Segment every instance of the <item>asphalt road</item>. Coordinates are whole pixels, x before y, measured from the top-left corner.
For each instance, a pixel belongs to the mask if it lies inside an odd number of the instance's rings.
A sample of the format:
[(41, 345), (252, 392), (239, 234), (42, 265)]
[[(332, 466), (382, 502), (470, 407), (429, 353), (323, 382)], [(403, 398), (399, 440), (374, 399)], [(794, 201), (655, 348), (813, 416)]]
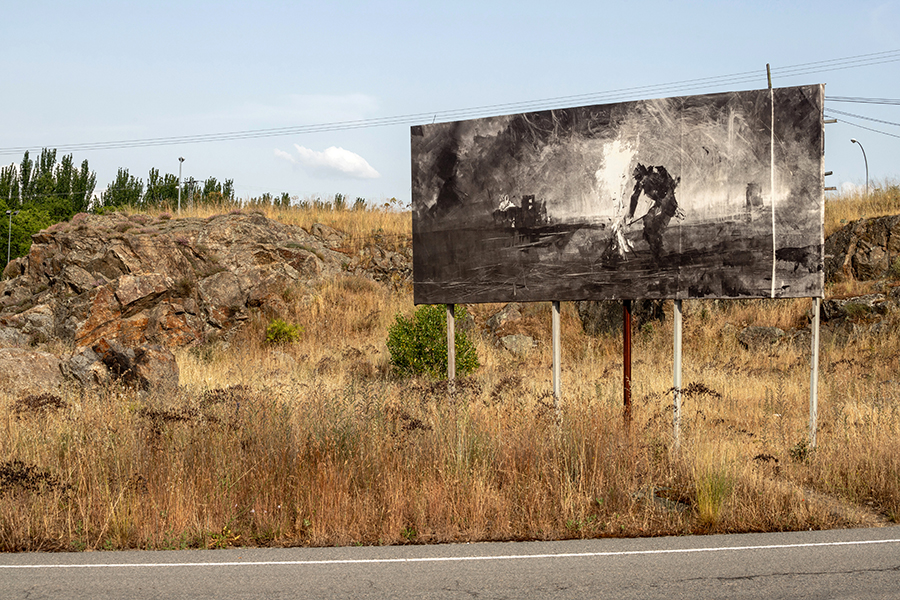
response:
[(811, 532), (553, 542), (501, 543), (389, 547), (273, 549), (239, 549), (212, 551), (105, 552), (62, 554), (0, 554), (0, 599), (29, 598), (103, 599), (162, 598), (268, 598), (517, 598), (670, 598), (900, 598), (900, 526), (884, 528)]

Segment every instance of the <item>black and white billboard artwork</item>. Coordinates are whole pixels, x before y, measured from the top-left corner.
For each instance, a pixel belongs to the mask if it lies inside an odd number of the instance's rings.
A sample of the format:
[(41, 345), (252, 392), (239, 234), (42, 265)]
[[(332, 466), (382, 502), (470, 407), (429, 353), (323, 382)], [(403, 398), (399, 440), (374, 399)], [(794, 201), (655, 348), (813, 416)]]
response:
[(618, 103), (417, 126), (411, 128), (414, 294), (416, 304), (603, 299), (805, 297), (822, 296), (824, 282), (823, 85), (808, 86)]

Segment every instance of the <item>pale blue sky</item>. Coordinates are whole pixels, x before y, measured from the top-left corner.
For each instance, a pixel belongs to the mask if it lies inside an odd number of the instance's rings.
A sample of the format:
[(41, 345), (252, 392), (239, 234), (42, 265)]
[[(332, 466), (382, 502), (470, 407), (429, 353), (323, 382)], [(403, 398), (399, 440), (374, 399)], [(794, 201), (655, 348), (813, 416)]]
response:
[[(615, 100), (765, 88), (765, 63), (773, 64), (776, 87), (826, 82), (826, 95), (900, 99), (900, 53), (892, 56), (895, 62), (778, 78), (778, 68), (900, 49), (900, 1), (814, 2), (492, 2), (488, 1), (420, 2), (227, 2), (109, 1), (51, 2), (33, 0), (5, 6), (0, 26), (3, 91), (0, 95), (0, 149), (153, 138), (301, 126), (339, 121), (373, 119), (604, 92), (757, 70), (758, 81), (700, 86), (668, 93), (634, 93)], [(266, 192), (330, 196), (336, 192), (378, 200), (394, 196), (410, 200), (409, 123), (378, 127), (209, 143), (72, 152), (77, 162), (88, 158), (102, 192), (121, 166), (145, 180), (150, 167), (178, 174), (178, 156), (185, 156), (184, 176), (232, 178), (241, 198)], [(826, 169), (835, 171), (828, 185), (863, 184), (865, 173), (861, 150), (849, 141), (852, 136), (864, 143), (872, 180), (900, 179), (900, 139), (839, 123), (826, 126)], [(825, 103), (827, 107), (900, 124), (900, 106)], [(899, 137), (899, 126), (849, 119)], [(0, 154), (0, 165), (21, 161), (21, 151)]]

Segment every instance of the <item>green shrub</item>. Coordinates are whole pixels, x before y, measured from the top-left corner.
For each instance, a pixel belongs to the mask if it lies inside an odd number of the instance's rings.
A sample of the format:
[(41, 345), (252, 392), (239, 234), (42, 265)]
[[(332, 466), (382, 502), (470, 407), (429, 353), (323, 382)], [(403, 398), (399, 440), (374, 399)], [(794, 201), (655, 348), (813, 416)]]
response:
[(303, 330), (301, 326), (289, 323), (281, 319), (274, 319), (269, 324), (266, 330), (266, 343), (278, 344), (291, 343), (297, 341)]
[[(447, 355), (446, 312), (443, 305), (425, 305), (418, 308), (410, 319), (398, 314), (394, 323), (389, 329), (387, 345), (391, 355), (391, 362), (396, 371), (402, 375), (427, 374), (436, 378), (443, 378), (447, 376)], [(476, 349), (466, 333), (457, 327), (455, 331), (456, 363), (456, 374), (466, 375), (474, 371), (479, 365)], [(466, 308), (456, 304), (454, 313), (456, 322), (461, 323), (467, 316)]]

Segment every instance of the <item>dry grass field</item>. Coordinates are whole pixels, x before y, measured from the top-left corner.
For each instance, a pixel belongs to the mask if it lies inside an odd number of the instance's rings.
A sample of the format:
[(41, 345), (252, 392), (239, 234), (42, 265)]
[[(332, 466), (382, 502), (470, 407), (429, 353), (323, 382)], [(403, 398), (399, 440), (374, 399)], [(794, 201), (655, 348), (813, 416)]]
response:
[[(277, 316), (304, 328), (298, 342), (271, 346), (263, 339), (270, 315), (259, 315), (226, 344), (178, 351), (182, 390), (177, 397), (142, 396), (118, 387), (87, 395), (73, 388), (58, 398), (0, 397), (0, 551), (46, 550), (212, 548), (246, 545), (339, 545), (547, 539), (812, 529), (900, 523), (900, 337), (895, 333), (822, 335), (818, 447), (808, 447), (810, 348), (786, 343), (759, 351), (743, 349), (735, 333), (748, 324), (798, 328), (807, 324), (811, 301), (685, 301), (683, 423), (679, 450), (672, 439), (672, 319), (634, 333), (634, 420), (627, 429), (622, 420), (622, 341), (615, 337), (586, 337), (572, 305), (562, 304), (563, 394), (558, 417), (551, 396), (550, 306), (530, 305), (514, 329), (533, 336), (538, 345), (522, 358), (496, 347), (483, 326), (500, 305), (470, 305), (475, 324), (472, 334), (483, 366), (450, 389), (443, 380), (400, 378), (392, 374), (385, 339), (396, 314), (413, 312), (411, 289), (396, 291), (358, 276), (343, 276), (321, 285), (313, 294), (289, 294), (289, 312)], [(306, 227), (318, 221), (349, 232), (359, 241), (375, 235), (409, 244), (410, 214), (386, 210), (341, 211), (269, 210), (266, 216)], [(900, 212), (897, 185), (869, 197), (835, 197), (826, 202), (827, 233), (856, 218)], [(871, 291), (873, 284), (850, 282), (827, 294)], [(900, 314), (888, 315), (889, 331), (900, 331)]]

